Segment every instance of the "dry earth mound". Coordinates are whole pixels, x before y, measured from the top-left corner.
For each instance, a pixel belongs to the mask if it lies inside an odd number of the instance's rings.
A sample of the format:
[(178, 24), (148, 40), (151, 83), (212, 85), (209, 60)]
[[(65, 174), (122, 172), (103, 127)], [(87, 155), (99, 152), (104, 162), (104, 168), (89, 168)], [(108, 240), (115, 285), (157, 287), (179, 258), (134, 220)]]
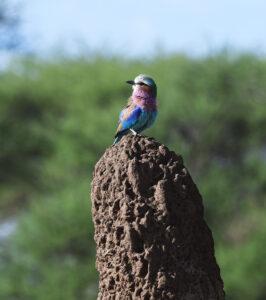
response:
[(211, 232), (203, 218), (203, 210), (202, 199), (197, 188), (184, 165), (181, 157), (153, 139), (140, 136), (127, 135), (118, 144), (107, 149), (95, 167), (92, 189), (93, 216), (95, 228), (95, 238), (97, 249), (97, 266), (100, 276), (98, 299), (174, 299), (195, 300), (224, 299), (223, 284), (218, 266), (214, 256), (214, 245)]

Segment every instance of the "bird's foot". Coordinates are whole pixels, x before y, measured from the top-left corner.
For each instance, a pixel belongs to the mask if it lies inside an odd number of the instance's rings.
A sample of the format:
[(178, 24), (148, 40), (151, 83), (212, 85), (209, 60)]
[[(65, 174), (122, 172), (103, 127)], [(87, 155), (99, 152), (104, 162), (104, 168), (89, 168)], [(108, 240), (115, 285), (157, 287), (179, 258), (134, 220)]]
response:
[(130, 130), (133, 134), (135, 137), (137, 134), (137, 132), (131, 128), (130, 129)]

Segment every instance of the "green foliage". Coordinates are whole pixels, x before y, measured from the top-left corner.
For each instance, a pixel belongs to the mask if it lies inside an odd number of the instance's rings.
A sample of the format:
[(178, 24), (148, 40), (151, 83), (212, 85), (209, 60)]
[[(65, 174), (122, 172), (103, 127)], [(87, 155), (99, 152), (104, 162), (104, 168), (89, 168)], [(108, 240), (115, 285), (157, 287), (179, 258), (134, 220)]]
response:
[(77, 185), (68, 187), (35, 202), (32, 202), (27, 213), (23, 214), (19, 221), (19, 226), (15, 234), (11, 237), (9, 242), (11, 247), (4, 250), (2, 254), (2, 272), (7, 275), (0, 283), (0, 291), (6, 296), (12, 299), (18, 296), (19, 299), (87, 299), (88, 294), (95, 295), (96, 291), (95, 286), (96, 279), (94, 266), (95, 262), (94, 253), (95, 252), (93, 240), (93, 227), (88, 215), (90, 208), (88, 200), (88, 193), (89, 187), (88, 180)]
[(140, 73), (152, 74), (158, 84), (159, 116), (155, 126), (145, 133), (154, 137), (182, 155), (203, 196), (206, 218), (215, 236), (217, 258), (223, 275), (228, 299), (266, 299), (266, 293), (263, 280), (266, 268), (263, 258), (266, 242), (265, 238), (266, 224), (263, 220), (265, 213), (266, 178), (265, 149), (266, 111), (266, 59), (248, 55), (235, 57), (222, 53), (215, 56), (202, 59), (194, 59), (176, 55), (152, 60), (147, 62), (116, 59), (94, 58), (45, 62), (32, 59), (14, 62), (12, 67), (0, 74), (0, 212), (0, 216), (15, 215), (18, 221), (16, 232), (0, 245), (0, 272), (7, 275), (0, 277), (0, 299), (95, 299), (97, 284), (92, 224), (90, 215), (89, 184), (94, 165), (104, 151), (112, 142), (119, 112), (130, 93), (130, 88), (124, 82)]

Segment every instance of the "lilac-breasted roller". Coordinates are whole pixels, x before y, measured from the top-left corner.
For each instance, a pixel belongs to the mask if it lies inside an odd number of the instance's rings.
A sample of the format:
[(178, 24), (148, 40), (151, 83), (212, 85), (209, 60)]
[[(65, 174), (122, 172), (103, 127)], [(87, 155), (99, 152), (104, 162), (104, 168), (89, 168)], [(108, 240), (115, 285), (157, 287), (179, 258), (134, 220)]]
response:
[(114, 143), (115, 144), (126, 134), (130, 131), (135, 135), (141, 132), (151, 126), (154, 122), (157, 116), (157, 105), (156, 103), (157, 89), (155, 81), (150, 77), (146, 75), (140, 74), (133, 80), (126, 81), (131, 84), (133, 91), (131, 97), (129, 98), (127, 106), (121, 111), (119, 118), (119, 124), (116, 133)]

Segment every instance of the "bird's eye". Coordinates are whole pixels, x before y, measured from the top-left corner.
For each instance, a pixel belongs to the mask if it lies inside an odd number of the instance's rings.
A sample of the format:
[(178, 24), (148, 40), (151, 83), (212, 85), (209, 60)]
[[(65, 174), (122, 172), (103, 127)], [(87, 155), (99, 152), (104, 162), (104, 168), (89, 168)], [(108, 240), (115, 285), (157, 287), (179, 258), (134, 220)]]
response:
[(143, 82), (139, 82), (139, 83), (137, 84), (141, 86), (145, 84)]

